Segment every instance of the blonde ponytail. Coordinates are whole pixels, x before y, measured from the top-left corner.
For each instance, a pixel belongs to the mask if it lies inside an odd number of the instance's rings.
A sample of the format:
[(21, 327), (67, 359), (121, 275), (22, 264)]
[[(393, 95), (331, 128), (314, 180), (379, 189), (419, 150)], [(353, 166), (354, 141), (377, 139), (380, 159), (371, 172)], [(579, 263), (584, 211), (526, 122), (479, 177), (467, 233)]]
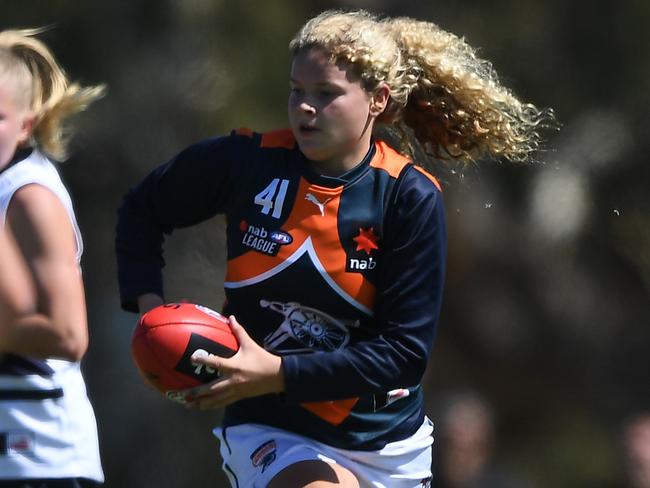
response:
[(34, 113), (35, 121), (32, 136), (34, 145), (53, 158), (59, 160), (65, 159), (67, 155), (66, 148), (69, 136), (64, 129), (64, 122), (71, 116), (83, 110), (91, 103), (102, 96), (105, 90), (105, 86), (82, 87), (75, 83), (70, 84), (65, 72), (44, 43), (34, 37), (42, 31), (38, 29), (0, 31), (0, 72), (3, 76), (11, 78), (26, 95), (27, 109)]

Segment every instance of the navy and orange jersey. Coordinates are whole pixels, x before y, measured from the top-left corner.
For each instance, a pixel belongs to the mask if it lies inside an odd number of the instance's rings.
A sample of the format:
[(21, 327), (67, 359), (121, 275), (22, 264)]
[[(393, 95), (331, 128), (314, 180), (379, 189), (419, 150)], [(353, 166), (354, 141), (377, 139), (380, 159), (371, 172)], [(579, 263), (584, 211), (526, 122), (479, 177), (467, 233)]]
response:
[(440, 189), (436, 180), (381, 141), (374, 141), (363, 162), (339, 177), (316, 175), (297, 146), (290, 130), (259, 134), (241, 130), (193, 145), (153, 172), (127, 194), (119, 212), (116, 243), (122, 307), (135, 312), (137, 296), (148, 292), (162, 295), (163, 237), (175, 228), (189, 226), (219, 214), (226, 214), (227, 261), (224, 314), (235, 315), (254, 340), (282, 358), (286, 389), (283, 394), (261, 396), (240, 401), (226, 408), (224, 426), (250, 422), (277, 426), (340, 448), (371, 450), (410, 435), (422, 424), (424, 413), (420, 383), (434, 339), (442, 296), (446, 242), (445, 218)]

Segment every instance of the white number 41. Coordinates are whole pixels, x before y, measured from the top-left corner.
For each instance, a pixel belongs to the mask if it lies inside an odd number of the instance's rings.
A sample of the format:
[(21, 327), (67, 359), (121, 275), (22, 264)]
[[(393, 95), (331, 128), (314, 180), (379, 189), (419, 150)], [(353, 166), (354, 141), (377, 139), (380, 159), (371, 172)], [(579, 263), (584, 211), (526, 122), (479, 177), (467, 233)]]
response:
[(286, 196), (289, 180), (276, 178), (271, 181), (269, 185), (259, 193), (255, 197), (254, 203), (262, 206), (261, 213), (267, 216), (272, 209), (273, 211), (271, 216), (275, 218), (280, 218), (284, 201)]

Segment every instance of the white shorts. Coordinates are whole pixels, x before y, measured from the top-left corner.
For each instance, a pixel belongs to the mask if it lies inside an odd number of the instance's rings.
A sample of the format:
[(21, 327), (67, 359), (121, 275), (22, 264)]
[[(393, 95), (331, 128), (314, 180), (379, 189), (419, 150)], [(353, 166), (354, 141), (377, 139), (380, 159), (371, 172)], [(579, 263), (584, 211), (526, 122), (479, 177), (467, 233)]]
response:
[(380, 450), (374, 451), (360, 451), (335, 448), (290, 432), (259, 424), (244, 424), (224, 428), (218, 427), (212, 430), (220, 442), (220, 452), (223, 459), (222, 467), (233, 488), (265, 488), (278, 473), (290, 465), (306, 460), (318, 460), (333, 464), (338, 464), (348, 469), (357, 477), (361, 488), (418, 488), (429, 487), (432, 475), (431, 469), (433, 433), (433, 423), (426, 417), (424, 422), (415, 434), (403, 440), (390, 443)]

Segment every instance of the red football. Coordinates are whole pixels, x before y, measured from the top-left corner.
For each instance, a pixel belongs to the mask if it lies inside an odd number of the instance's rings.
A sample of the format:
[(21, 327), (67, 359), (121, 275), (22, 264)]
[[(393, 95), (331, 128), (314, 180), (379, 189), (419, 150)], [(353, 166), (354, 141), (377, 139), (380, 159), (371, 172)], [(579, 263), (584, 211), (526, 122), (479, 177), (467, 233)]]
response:
[(237, 352), (239, 345), (231, 329), (228, 319), (215, 311), (200, 305), (188, 303), (168, 303), (152, 309), (141, 316), (132, 334), (131, 350), (134, 361), (146, 382), (165, 394), (167, 398), (176, 401), (184, 401), (177, 391), (213, 381), (219, 377), (219, 372), (203, 365), (192, 364), (190, 357), (199, 350), (222, 357), (230, 357)]

